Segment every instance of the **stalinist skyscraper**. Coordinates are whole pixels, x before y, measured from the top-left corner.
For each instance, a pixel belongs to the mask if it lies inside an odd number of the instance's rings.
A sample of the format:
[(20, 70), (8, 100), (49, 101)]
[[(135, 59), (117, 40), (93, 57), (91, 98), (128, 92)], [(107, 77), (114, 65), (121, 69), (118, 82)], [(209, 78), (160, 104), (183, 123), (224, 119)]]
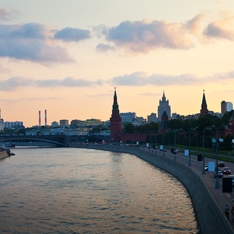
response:
[(163, 95), (162, 100), (159, 100), (158, 113), (158, 121), (161, 121), (161, 118), (163, 114), (164, 111), (164, 109), (169, 119), (171, 118), (171, 109), (169, 105), (169, 100), (166, 100), (165, 94), (163, 90)]

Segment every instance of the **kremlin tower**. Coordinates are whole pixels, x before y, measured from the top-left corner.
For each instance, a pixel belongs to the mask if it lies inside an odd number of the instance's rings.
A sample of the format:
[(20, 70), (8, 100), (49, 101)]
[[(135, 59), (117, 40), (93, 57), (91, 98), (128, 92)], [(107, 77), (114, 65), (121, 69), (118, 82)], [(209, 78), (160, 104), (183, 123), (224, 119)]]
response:
[(208, 114), (207, 104), (206, 101), (205, 94), (205, 90), (203, 90), (203, 96), (201, 108), (200, 114), (200, 118), (202, 116), (206, 116), (204, 115)]
[(112, 114), (110, 119), (110, 123), (111, 139), (114, 142), (120, 142), (120, 138), (122, 133), (122, 126), (121, 121), (122, 123), (122, 118), (120, 117), (118, 104), (117, 101), (116, 89), (115, 87), (114, 97), (114, 101), (112, 110)]

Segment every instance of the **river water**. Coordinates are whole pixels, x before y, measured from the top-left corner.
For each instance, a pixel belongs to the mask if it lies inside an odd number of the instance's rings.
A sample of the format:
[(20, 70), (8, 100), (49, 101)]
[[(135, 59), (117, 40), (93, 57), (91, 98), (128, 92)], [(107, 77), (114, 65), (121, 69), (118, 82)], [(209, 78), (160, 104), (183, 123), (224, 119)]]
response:
[(17, 149), (11, 150), (17, 155), (0, 161), (0, 233), (197, 233), (198, 229), (193, 207), (188, 193), (181, 183), (169, 174), (132, 155), (126, 154), (74, 148), (47, 148)]

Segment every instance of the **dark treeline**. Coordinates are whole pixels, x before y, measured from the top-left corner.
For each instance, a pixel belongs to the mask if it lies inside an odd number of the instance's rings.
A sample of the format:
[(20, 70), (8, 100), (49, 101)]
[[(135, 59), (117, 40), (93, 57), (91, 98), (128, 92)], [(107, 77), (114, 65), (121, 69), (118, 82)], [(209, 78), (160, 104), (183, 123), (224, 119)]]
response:
[[(145, 142), (155, 143), (169, 145), (173, 145), (176, 137), (176, 144), (178, 145), (189, 146), (189, 130), (190, 132), (190, 146), (194, 147), (198, 146), (199, 148), (203, 147), (203, 130), (204, 132), (204, 143), (206, 148), (212, 148), (212, 138), (216, 138), (217, 127), (228, 124), (231, 118), (233, 110), (230, 112), (226, 112), (220, 119), (219, 117), (207, 114), (207, 115), (198, 119), (186, 119), (188, 120), (175, 119), (169, 120), (170, 130), (163, 134), (158, 134), (160, 123), (156, 123), (154, 122), (136, 127), (130, 123), (124, 123), (123, 133), (129, 133), (127, 134), (136, 133), (155, 133), (155, 135), (150, 137), (148, 136), (145, 140)], [(226, 137), (222, 136), (224, 142), (219, 145), (219, 148), (224, 150), (231, 151), (233, 144), (231, 144), (234, 135), (227, 135)], [(211, 128), (204, 131), (204, 129), (211, 127)], [(220, 131), (225, 130), (221, 128)], [(196, 130), (190, 130), (194, 128)]]

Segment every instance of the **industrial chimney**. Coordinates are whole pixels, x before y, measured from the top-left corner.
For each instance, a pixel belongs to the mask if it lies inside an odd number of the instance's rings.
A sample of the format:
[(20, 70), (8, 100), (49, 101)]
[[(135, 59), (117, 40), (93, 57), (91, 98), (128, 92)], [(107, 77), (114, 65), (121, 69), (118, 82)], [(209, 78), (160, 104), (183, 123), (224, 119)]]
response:
[(41, 111), (39, 111), (39, 127), (41, 127)]
[(45, 126), (47, 126), (47, 110), (45, 110)]

